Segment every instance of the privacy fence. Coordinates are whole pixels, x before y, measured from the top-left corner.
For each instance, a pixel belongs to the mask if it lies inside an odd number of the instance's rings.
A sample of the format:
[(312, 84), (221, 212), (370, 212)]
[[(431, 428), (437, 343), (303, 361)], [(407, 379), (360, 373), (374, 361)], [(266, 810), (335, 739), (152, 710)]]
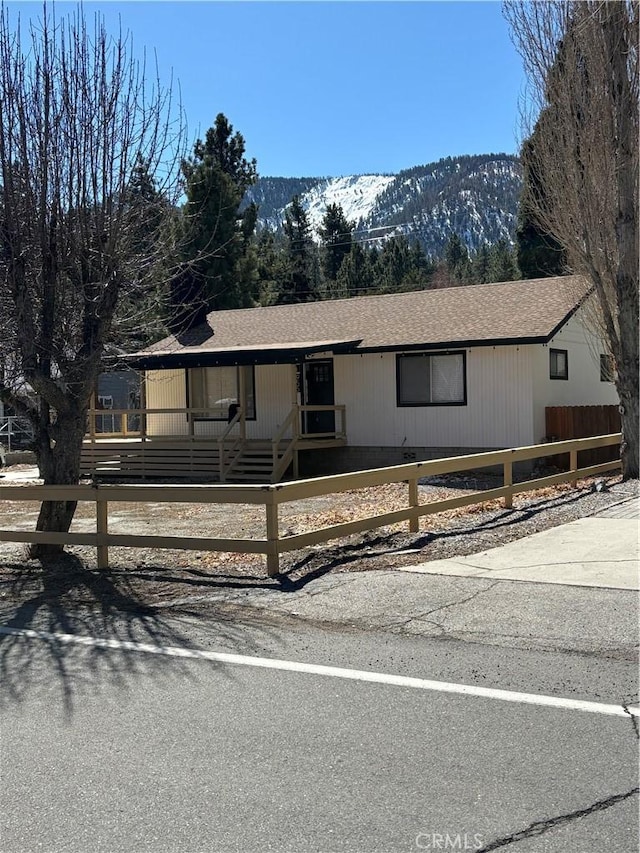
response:
[[(415, 463), (271, 485), (88, 485), (68, 486), (20, 485), (0, 486), (0, 500), (13, 502), (67, 500), (93, 502), (96, 508), (96, 531), (92, 533), (57, 533), (17, 530), (0, 530), (0, 541), (88, 546), (96, 547), (98, 568), (107, 569), (109, 564), (109, 547), (173, 549), (261, 554), (266, 557), (267, 575), (276, 576), (280, 569), (280, 555), (351, 535), (406, 521), (411, 532), (418, 532), (420, 518), (443, 511), (502, 498), (505, 507), (511, 507), (514, 494), (566, 482), (576, 483), (576, 479), (620, 469), (620, 459), (579, 468), (579, 458), (583, 452), (599, 448), (620, 446), (621, 435), (615, 434)], [(121, 502), (226, 504), (233, 505), (263, 505), (265, 513), (265, 537), (257, 539), (118, 534), (109, 529), (110, 506)], [(280, 533), (278, 507), (287, 503), (381, 485), (402, 482), (407, 483), (407, 507), (294, 535)], [(503, 486), (439, 501), (420, 502), (419, 482), (422, 478), (496, 467), (502, 468)], [(513, 476), (514, 465), (546, 457), (567, 458), (569, 470), (515, 483)]]

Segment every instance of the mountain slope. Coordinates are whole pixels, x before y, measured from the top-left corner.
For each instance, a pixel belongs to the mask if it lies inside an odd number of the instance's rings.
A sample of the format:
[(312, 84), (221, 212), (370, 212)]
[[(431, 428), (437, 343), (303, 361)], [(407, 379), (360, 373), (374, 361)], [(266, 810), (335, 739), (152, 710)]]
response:
[(315, 230), (320, 223), (327, 204), (336, 203), (341, 205), (348, 219), (355, 221), (357, 228), (356, 238), (364, 242), (380, 239), (391, 234), (404, 234), (421, 242), (428, 253), (439, 257), (452, 233), (457, 233), (471, 250), (504, 239), (512, 243), (516, 224), (518, 201), (522, 185), (521, 167), (517, 156), (502, 154), (490, 154), (447, 158), (433, 163), (404, 170), (396, 175), (366, 175), (335, 178), (260, 178), (246, 198), (259, 204), (259, 219), (261, 226), (277, 230), (283, 221), (285, 207), (295, 193), (299, 195)]

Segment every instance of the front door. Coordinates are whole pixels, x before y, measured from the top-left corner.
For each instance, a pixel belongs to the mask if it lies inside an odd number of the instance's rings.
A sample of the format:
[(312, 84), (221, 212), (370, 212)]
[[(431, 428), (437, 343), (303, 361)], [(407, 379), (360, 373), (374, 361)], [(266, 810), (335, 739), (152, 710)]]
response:
[[(334, 386), (333, 359), (319, 360), (304, 362), (304, 401), (306, 405), (334, 405)], [(306, 433), (335, 433), (335, 411), (322, 411), (320, 412), (305, 412), (304, 428)]]

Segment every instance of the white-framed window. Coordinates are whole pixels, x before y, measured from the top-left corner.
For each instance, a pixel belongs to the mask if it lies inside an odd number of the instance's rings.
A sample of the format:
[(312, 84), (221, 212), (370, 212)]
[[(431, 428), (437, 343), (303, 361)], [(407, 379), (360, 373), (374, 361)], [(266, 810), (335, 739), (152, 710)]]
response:
[(202, 409), (193, 415), (194, 419), (221, 420), (228, 421), (230, 413), (230, 408), (240, 405), (240, 371), (244, 374), (246, 401), (245, 419), (256, 420), (255, 401), (255, 383), (253, 366), (221, 366), (190, 368), (188, 374), (189, 409)]
[(441, 353), (423, 353), (399, 354), (396, 361), (397, 375), (397, 405), (401, 407), (422, 406), (466, 405), (466, 355), (464, 351)]
[(557, 380), (568, 380), (568, 355), (567, 350), (555, 349), (550, 349), (549, 372), (550, 379)]

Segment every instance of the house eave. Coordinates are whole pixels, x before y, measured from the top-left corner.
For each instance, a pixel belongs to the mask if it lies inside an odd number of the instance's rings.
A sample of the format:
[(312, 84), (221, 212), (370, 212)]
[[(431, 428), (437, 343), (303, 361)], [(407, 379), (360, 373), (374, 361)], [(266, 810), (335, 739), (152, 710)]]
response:
[(135, 354), (127, 358), (127, 363), (131, 368), (145, 370), (190, 368), (194, 367), (296, 364), (306, 357), (322, 352), (342, 353), (355, 351), (361, 340), (328, 341), (291, 345), (261, 347), (257, 346), (231, 348), (227, 350), (184, 350), (160, 353)]

